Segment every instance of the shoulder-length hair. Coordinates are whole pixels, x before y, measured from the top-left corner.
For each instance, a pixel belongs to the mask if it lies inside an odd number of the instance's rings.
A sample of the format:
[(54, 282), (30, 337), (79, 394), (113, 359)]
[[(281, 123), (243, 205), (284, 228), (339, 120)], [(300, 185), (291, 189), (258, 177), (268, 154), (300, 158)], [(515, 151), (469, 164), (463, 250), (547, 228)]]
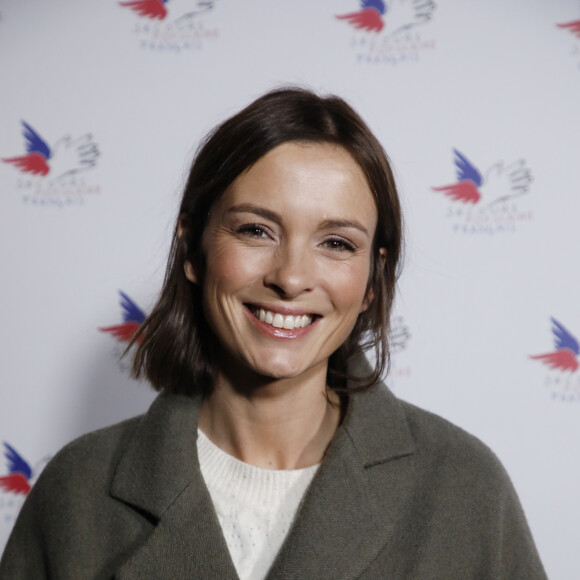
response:
[[(162, 290), (155, 306), (140, 328), (133, 342), (137, 347), (133, 360), (133, 376), (147, 378), (156, 390), (190, 395), (211, 392), (216, 370), (210, 346), (212, 333), (204, 316), (200, 286), (189, 281), (185, 276), (184, 263), (189, 260), (197, 271), (203, 272), (202, 238), (211, 207), (239, 176), (275, 147), (287, 142), (326, 143), (338, 145), (347, 151), (363, 171), (376, 204), (378, 220), (373, 242), (368, 290), (373, 296), (369, 309), (360, 314), (350, 336), (329, 359), (328, 386), (340, 392), (345, 392), (348, 377), (347, 360), (367, 350), (374, 349), (375, 365), (369, 375), (350, 383), (350, 390), (362, 390), (380, 382), (390, 362), (388, 345), (389, 317), (394, 297), (402, 239), (402, 220), (399, 200), (389, 161), (380, 143), (357, 113), (338, 96), (319, 96), (303, 88), (283, 88), (267, 93), (211, 131), (203, 141), (193, 161), (181, 203)], [(387, 250), (383, 257), (380, 253), (381, 247)]]

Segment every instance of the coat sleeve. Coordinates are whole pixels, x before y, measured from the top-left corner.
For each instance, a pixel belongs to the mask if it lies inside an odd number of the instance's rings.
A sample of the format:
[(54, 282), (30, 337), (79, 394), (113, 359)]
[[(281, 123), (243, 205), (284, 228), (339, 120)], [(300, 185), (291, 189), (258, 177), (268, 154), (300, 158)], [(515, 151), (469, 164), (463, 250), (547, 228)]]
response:
[(491, 534), (497, 536), (491, 544), (496, 546), (496, 561), (494, 567), (498, 572), (498, 578), (529, 580), (547, 580), (546, 575), (523, 510), (515, 490), (506, 472), (498, 461), (498, 471), (500, 471), (500, 484), (497, 500), (497, 525), (491, 530)]

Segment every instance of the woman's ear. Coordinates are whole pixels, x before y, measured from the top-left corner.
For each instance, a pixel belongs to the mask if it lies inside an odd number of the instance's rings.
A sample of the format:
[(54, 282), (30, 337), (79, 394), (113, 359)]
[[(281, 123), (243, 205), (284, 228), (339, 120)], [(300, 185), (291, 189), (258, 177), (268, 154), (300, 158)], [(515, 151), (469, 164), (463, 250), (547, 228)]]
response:
[[(180, 243), (182, 243), (186, 246), (184, 238), (187, 234), (188, 226), (188, 215), (183, 214), (178, 218), (177, 233), (177, 237)], [(187, 279), (196, 285), (198, 282), (198, 278), (192, 263), (188, 259), (184, 263), (184, 272)]]
[(371, 286), (369, 288), (361, 306), (359, 313), (360, 314), (364, 312), (368, 309), (371, 304), (374, 297), (374, 293)]
[(384, 266), (386, 262), (387, 253), (386, 248), (379, 248), (379, 254), (381, 263), (381, 267), (385, 267)]
[[(365, 297), (362, 304), (359, 314), (367, 310), (370, 306), (374, 298), (374, 292), (371, 284), (370, 283)], [(384, 268), (386, 260), (386, 248), (379, 248), (379, 257), (380, 263), (379, 267)]]
[(197, 276), (193, 267), (193, 266), (189, 260), (187, 260), (184, 264), (184, 270), (186, 278), (191, 282), (195, 284), (199, 283), (198, 282)]
[(189, 220), (187, 214), (181, 214), (178, 219), (177, 226), (177, 238), (181, 241), (186, 233), (188, 229), (189, 225)]

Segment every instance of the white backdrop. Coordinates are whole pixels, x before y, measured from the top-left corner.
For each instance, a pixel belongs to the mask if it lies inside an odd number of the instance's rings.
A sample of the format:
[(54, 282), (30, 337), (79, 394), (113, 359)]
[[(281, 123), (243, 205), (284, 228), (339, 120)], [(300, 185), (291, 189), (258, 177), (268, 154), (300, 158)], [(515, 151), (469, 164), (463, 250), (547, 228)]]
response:
[[(156, 20), (114, 0), (0, 0), (1, 126), (0, 138), (1, 364), (0, 445), (8, 444), (32, 467), (31, 485), (48, 457), (77, 435), (145, 411), (153, 395), (146, 385), (132, 382), (117, 358), (124, 346), (100, 328), (123, 323), (119, 290), (147, 312), (158, 291), (185, 171), (202, 134), (263, 92), (281, 84), (296, 83), (343, 96), (361, 113), (386, 147), (396, 171), (406, 215), (407, 252), (396, 310), (396, 352), (389, 383), (398, 395), (446, 417), (480, 437), (496, 451), (515, 482), (550, 578), (577, 579), (580, 511), (580, 372), (577, 361), (580, 326), (578, 252), (580, 245), (579, 211), (580, 37), (580, 1), (567, 0), (387, 0), (380, 32), (354, 28), (360, 17), (336, 18), (359, 11), (359, 0), (273, 2), (269, 0), (159, 0)], [(0, 548), (5, 542), (25, 494), (0, 488)], [(14, 462), (0, 455), (0, 477), (13, 477)], [(458, 176), (454, 148), (474, 168)], [(562, 325), (556, 338), (552, 317)]]

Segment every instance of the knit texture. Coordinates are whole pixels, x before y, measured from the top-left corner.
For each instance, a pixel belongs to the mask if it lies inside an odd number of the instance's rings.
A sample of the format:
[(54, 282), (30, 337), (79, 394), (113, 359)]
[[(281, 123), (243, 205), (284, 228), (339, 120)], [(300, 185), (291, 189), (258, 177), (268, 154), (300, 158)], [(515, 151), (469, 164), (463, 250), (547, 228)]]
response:
[(226, 453), (207, 438), (202, 431), (198, 430), (197, 448), (201, 471), (209, 491), (229, 550), (240, 579), (261, 580), (265, 577), (281, 546), (291, 526), (303, 496), (316, 472), (318, 465), (296, 470), (270, 470), (247, 464)]

